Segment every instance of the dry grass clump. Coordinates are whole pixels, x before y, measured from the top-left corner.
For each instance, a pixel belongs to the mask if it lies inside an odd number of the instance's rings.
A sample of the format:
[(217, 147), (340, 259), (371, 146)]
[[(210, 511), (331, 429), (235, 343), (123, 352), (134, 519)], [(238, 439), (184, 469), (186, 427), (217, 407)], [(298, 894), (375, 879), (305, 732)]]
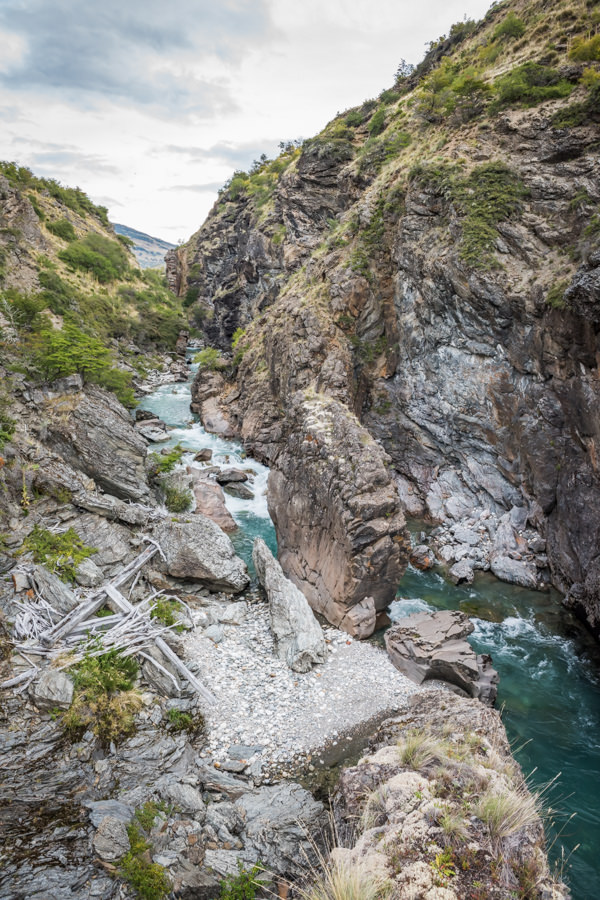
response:
[(382, 900), (389, 892), (389, 882), (372, 874), (358, 861), (349, 861), (334, 855), (327, 862), (323, 861), (319, 871), (313, 871), (310, 886), (300, 892), (301, 900)]
[(390, 793), (389, 789), (386, 784), (383, 784), (368, 794), (360, 819), (360, 823), (362, 830), (367, 830), (384, 824), (387, 818), (386, 807), (386, 801)]
[(447, 755), (447, 746), (443, 741), (437, 740), (422, 730), (415, 730), (402, 737), (398, 745), (400, 760), (401, 764), (410, 768), (418, 770), (439, 762), (445, 759)]
[(496, 848), (505, 839), (525, 828), (536, 825), (539, 821), (543, 811), (539, 793), (530, 793), (525, 785), (512, 789), (491, 789), (482, 796), (474, 808), (474, 814), (487, 826), (492, 843)]
[(438, 824), (442, 831), (442, 840), (445, 847), (449, 847), (456, 848), (467, 841), (469, 837), (469, 831), (467, 822), (463, 814), (458, 810), (446, 808), (438, 819)]

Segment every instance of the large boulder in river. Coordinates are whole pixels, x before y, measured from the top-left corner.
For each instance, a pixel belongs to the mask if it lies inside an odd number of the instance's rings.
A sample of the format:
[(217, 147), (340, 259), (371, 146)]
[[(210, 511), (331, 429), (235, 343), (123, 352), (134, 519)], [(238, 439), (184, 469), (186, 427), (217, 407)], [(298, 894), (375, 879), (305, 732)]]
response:
[[(269, 476), (268, 506), (276, 528), (280, 560), (283, 571), (303, 592), (313, 609), (324, 615), (331, 623), (357, 636), (366, 637), (375, 629), (377, 617), (394, 599), (398, 583), (407, 566), (410, 544), (396, 486), (387, 464), (389, 460), (385, 452), (343, 404), (328, 396), (296, 396), (288, 412), (291, 428)], [(357, 616), (349, 613), (362, 604), (368, 607)]]
[(473, 624), (462, 612), (445, 610), (432, 614), (419, 612), (401, 619), (388, 630), (385, 636), (386, 647), (391, 660), (396, 668), (417, 684), (433, 679), (444, 681), (458, 688), (465, 694), (490, 705), (494, 703), (497, 693), (498, 675), (491, 665), (491, 658), (486, 655), (478, 655), (464, 638), (475, 630)]
[(290, 668), (298, 672), (308, 672), (312, 665), (324, 662), (327, 657), (327, 649), (321, 627), (317, 621), (306, 599), (299, 589), (284, 576), (280, 565), (275, 559), (264, 541), (256, 537), (253, 548), (253, 561), (259, 580), (269, 599), (271, 628), (275, 638), (278, 655), (285, 660)]
[(48, 405), (50, 420), (48, 426), (48, 443), (75, 469), (83, 472), (105, 491), (119, 498), (138, 500), (147, 498), (149, 493), (144, 464), (146, 456), (146, 442), (137, 432), (127, 411), (112, 394), (93, 385), (87, 385), (85, 390), (55, 398)]
[(196, 514), (193, 519), (187, 520), (178, 519), (165, 521), (155, 529), (154, 535), (160, 545), (166, 559), (166, 566), (168, 574), (174, 577), (203, 583), (211, 590), (238, 593), (248, 586), (249, 578), (246, 565), (236, 554), (230, 539), (216, 524), (206, 517)]
[(187, 472), (193, 479), (192, 486), (196, 507), (195, 512), (213, 520), (224, 532), (232, 532), (237, 530), (238, 526), (226, 506), (224, 493), (222, 487), (208, 476), (201, 470), (188, 467)]

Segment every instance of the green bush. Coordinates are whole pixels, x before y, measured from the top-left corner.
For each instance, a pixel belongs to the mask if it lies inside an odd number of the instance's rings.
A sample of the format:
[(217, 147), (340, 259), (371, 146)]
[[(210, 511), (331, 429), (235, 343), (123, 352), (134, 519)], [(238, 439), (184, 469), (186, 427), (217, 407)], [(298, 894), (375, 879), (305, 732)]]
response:
[(579, 61), (600, 61), (600, 33), (594, 35), (588, 39), (581, 37), (574, 39), (572, 48), (569, 53), (569, 58)]
[(15, 162), (0, 162), (0, 171), (15, 188), (26, 189), (48, 194), (62, 203), (69, 208), (83, 215), (89, 214), (97, 218), (105, 226), (109, 227), (108, 212), (105, 207), (93, 204), (86, 194), (78, 188), (65, 187), (55, 180), (35, 177), (29, 168), (18, 166)]
[(77, 236), (73, 226), (67, 219), (60, 219), (53, 222), (48, 222), (46, 227), (51, 233), (67, 242), (75, 241)]
[(567, 305), (564, 295), (568, 285), (568, 281), (562, 281), (551, 286), (547, 292), (546, 301), (548, 305), (555, 309), (564, 309)]
[(39, 271), (38, 278), (40, 284), (43, 289), (40, 295), (40, 299), (43, 303), (42, 308), (50, 308), (52, 312), (58, 315), (63, 315), (75, 306), (80, 298), (80, 296), (75, 288), (65, 281), (56, 273), (52, 271)]
[(165, 484), (163, 487), (165, 507), (171, 512), (180, 513), (188, 510), (192, 507), (193, 498), (190, 490), (183, 488), (179, 488), (174, 485)]
[(141, 900), (161, 900), (169, 894), (171, 886), (163, 867), (156, 863), (150, 862), (147, 857), (147, 851), (151, 849), (151, 844), (145, 839), (137, 824), (133, 823), (126, 827), (131, 849), (120, 861), (119, 873), (122, 878), (129, 883)]
[(385, 108), (380, 108), (375, 112), (370, 121), (369, 126), (369, 135), (374, 136), (378, 135), (385, 130)]
[(532, 107), (546, 100), (569, 97), (574, 87), (562, 77), (558, 71), (550, 67), (531, 62), (517, 67), (505, 75), (498, 77), (494, 83), (494, 88), (497, 98), (494, 104), (494, 109), (516, 106)]
[(257, 880), (259, 875), (264, 872), (264, 867), (259, 863), (253, 866), (250, 870), (246, 870), (241, 862), (238, 860), (238, 874), (228, 876), (221, 884), (220, 900), (255, 900), (257, 891), (261, 888), (265, 886), (265, 882)]
[(0, 451), (4, 448), (5, 444), (11, 440), (15, 431), (16, 421), (9, 416), (7, 411), (8, 405), (8, 401), (5, 397), (0, 397)]
[(151, 465), (151, 469), (154, 475), (159, 474), (166, 474), (172, 471), (179, 462), (184, 452), (184, 448), (178, 444), (165, 454), (155, 452), (150, 454), (149, 459)]
[(493, 33), (493, 39), (512, 38), (518, 38), (525, 34), (526, 28), (524, 23), (511, 11), (500, 24), (498, 24)]
[(349, 112), (345, 117), (344, 121), (347, 126), (352, 127), (357, 127), (363, 124), (364, 119), (363, 115), (359, 109), (354, 109)]
[(397, 101), (399, 97), (398, 93), (393, 90), (389, 89), (381, 92), (379, 96), (379, 101), (387, 105), (393, 103)]
[(185, 296), (183, 302), (183, 307), (187, 308), (197, 301), (199, 295), (200, 289), (198, 285), (188, 285)]
[(139, 669), (137, 662), (133, 656), (125, 656), (116, 650), (111, 650), (100, 655), (92, 655), (99, 647), (98, 642), (92, 642), (81, 661), (70, 668), (76, 690), (89, 692), (110, 694), (123, 690), (127, 691), (133, 688)]
[(94, 548), (86, 545), (72, 527), (63, 533), (55, 534), (37, 524), (23, 542), (23, 548), (32, 552), (34, 561), (47, 567), (51, 572), (55, 572), (64, 582), (74, 582), (77, 568), (82, 561), (98, 551)]
[(71, 323), (65, 323), (62, 329), (43, 329), (32, 341), (34, 363), (45, 378), (50, 380), (76, 373), (81, 374), (85, 381), (97, 384), (114, 393), (123, 404), (130, 407), (135, 405), (130, 373), (112, 368), (112, 358), (110, 352), (98, 339), (87, 334)]
[(75, 269), (79, 269), (90, 272), (101, 284), (105, 284), (124, 276), (130, 266), (126, 251), (117, 241), (95, 233), (90, 233), (83, 238), (72, 242), (67, 248), (59, 253), (59, 258)]
[(194, 362), (198, 364), (200, 368), (209, 371), (215, 371), (221, 367), (221, 354), (218, 349), (211, 347), (206, 347), (197, 354), (194, 358)]

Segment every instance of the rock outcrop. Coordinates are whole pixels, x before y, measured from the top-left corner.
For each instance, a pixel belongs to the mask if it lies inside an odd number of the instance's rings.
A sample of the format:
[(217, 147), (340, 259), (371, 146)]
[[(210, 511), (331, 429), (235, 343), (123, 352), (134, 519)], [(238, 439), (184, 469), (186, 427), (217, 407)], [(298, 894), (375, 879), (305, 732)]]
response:
[(252, 558), (260, 582), (266, 592), (269, 603), (271, 629), (276, 641), (278, 655), (295, 671), (307, 673), (313, 665), (325, 662), (327, 655), (327, 648), (322, 630), (303, 594), (284, 576), (280, 565), (274, 558), (270, 550), (262, 539), (258, 538), (254, 542)]
[(192, 519), (179, 519), (166, 521), (157, 526), (154, 533), (164, 553), (166, 569), (169, 575), (186, 580), (197, 581), (206, 585), (209, 589), (237, 593), (249, 585), (249, 578), (245, 564), (236, 554), (229, 538), (213, 521), (197, 513)]
[(118, 498), (138, 501), (150, 497), (145, 473), (146, 443), (136, 431), (127, 412), (113, 395), (93, 385), (89, 385), (82, 391), (50, 398), (47, 405), (47, 412), (50, 416), (47, 442), (50, 447), (60, 454), (69, 465), (90, 477), (104, 490)]
[(418, 684), (433, 679), (443, 681), (455, 687), (468, 696), (479, 699), (490, 706), (494, 704), (497, 695), (498, 675), (491, 665), (489, 655), (477, 654), (465, 639), (475, 628), (467, 616), (460, 612), (446, 610), (435, 613), (415, 613), (396, 622), (385, 634), (385, 644), (393, 664), (404, 674)]
[[(519, 767), (515, 765), (499, 714), (472, 700), (461, 699), (444, 691), (427, 691), (414, 698), (407, 713), (385, 722), (371, 744), (370, 752), (355, 765), (343, 771), (333, 797), (333, 812), (341, 845), (332, 852), (332, 864), (374, 882), (400, 900), (458, 900), (477, 895), (509, 900), (523, 884), (520, 873), (527, 871), (532, 877), (531, 897), (567, 900), (571, 896), (566, 886), (552, 877), (547, 863), (543, 828), (538, 804), (528, 790)], [(512, 803), (525, 813), (509, 827), (497, 829), (484, 809)], [(445, 859), (451, 864), (444, 872)]]

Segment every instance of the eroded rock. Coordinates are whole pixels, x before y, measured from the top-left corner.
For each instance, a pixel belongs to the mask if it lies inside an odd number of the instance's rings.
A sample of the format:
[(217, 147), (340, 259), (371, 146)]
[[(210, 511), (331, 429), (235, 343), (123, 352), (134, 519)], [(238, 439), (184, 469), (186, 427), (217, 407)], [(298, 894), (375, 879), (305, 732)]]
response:
[(156, 528), (154, 533), (161, 546), (166, 558), (166, 566), (168, 574), (181, 579), (201, 582), (212, 590), (238, 593), (249, 584), (249, 576), (245, 564), (236, 554), (229, 538), (214, 522), (202, 515), (197, 515), (188, 520), (165, 521)]
[(479, 657), (465, 639), (475, 628), (468, 618), (462, 612), (445, 610), (437, 613), (415, 613), (396, 622), (385, 634), (386, 648), (394, 665), (409, 678), (419, 684), (432, 679), (444, 681), (459, 688), (467, 695), (490, 705), (494, 703), (497, 692), (498, 676), (492, 668), (490, 672), (489, 657), (485, 660)]
[(253, 553), (253, 561), (260, 582), (265, 590), (269, 601), (271, 628), (276, 640), (278, 654), (294, 671), (307, 672), (313, 665), (324, 662), (327, 657), (327, 650), (322, 630), (302, 592), (288, 579), (283, 574), (281, 567), (261, 537), (254, 540)]

